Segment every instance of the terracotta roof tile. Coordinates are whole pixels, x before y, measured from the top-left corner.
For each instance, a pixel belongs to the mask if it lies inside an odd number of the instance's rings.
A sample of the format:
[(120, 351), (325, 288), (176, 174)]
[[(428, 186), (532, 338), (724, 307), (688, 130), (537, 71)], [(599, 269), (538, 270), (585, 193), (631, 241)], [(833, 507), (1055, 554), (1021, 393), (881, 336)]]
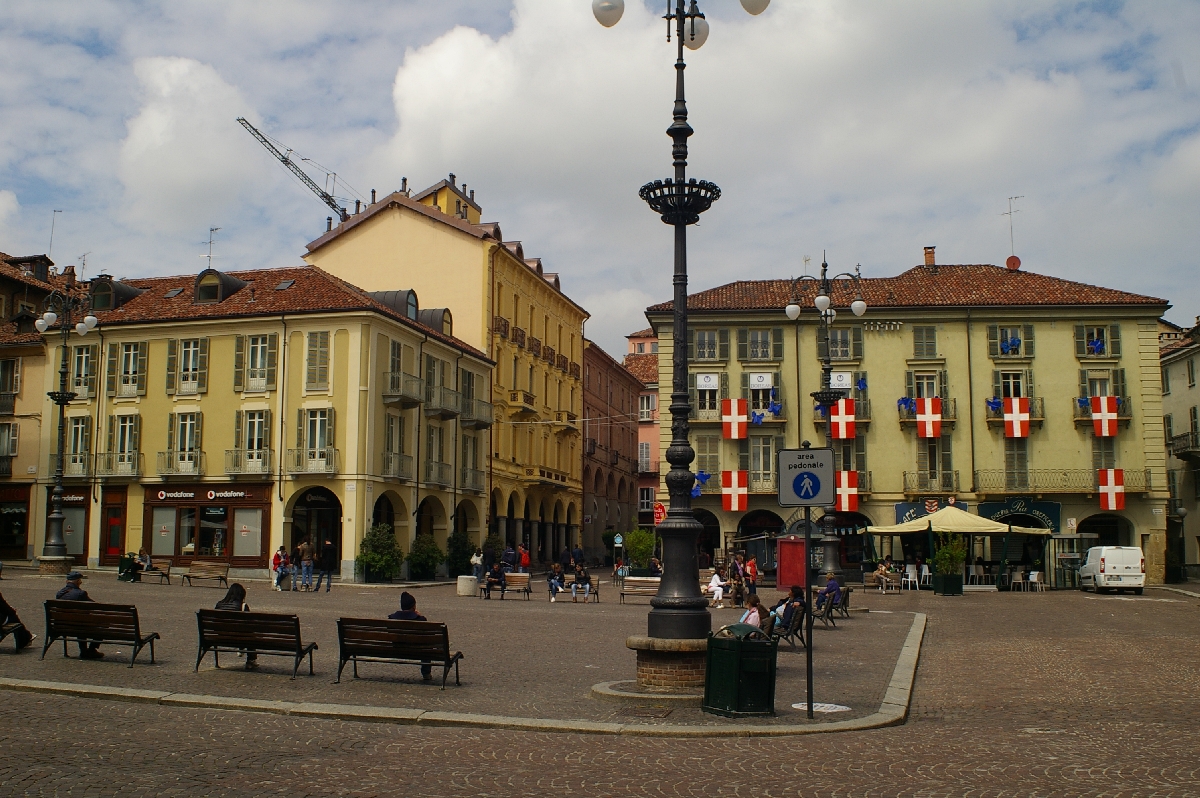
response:
[(624, 359), (624, 367), (645, 385), (659, 383), (658, 353), (652, 354), (627, 354)]
[[(298, 267), (226, 272), (249, 284), (219, 303), (197, 304), (192, 302), (196, 275), (121, 280), (123, 284), (145, 290), (139, 296), (127, 301), (115, 310), (96, 312), (102, 325), (113, 325), (181, 320), (272, 316), (284, 314), (374, 311), (478, 358), (491, 362), (484, 353), (463, 342), (401, 315), (391, 308), (373, 299), (360, 289), (316, 267)], [(288, 280), (295, 281), (289, 288), (276, 291), (276, 286)], [(165, 295), (174, 289), (183, 289), (170, 299)]]
[[(862, 279), (864, 298), (869, 307), (882, 308), (1044, 306), (1106, 306), (1139, 305), (1167, 306), (1166, 300), (1081, 283), (1027, 271), (1015, 271), (991, 265), (941, 265), (934, 267), (918, 266), (894, 277)], [(720, 311), (781, 310), (794, 299), (809, 309), (817, 291), (816, 281), (805, 280), (795, 284), (789, 279), (739, 281), (689, 295), (688, 309)], [(833, 296), (835, 307), (845, 307), (855, 298), (849, 280), (835, 282)], [(648, 307), (647, 312), (671, 311), (673, 303), (665, 302)]]
[(647, 328), (627, 335), (626, 338), (644, 338), (657, 337), (653, 328)]

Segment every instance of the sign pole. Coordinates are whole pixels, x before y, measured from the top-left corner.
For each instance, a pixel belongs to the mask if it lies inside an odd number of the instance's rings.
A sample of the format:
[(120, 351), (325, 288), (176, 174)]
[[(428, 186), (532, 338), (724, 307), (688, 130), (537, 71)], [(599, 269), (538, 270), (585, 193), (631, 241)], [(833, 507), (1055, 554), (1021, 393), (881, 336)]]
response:
[(811, 581), (812, 577), (811, 556), (811, 509), (807, 504), (804, 508), (805, 536), (805, 580), (804, 589), (806, 594), (805, 598), (806, 652), (806, 673), (807, 715), (808, 719), (814, 719), (813, 696), (813, 663), (812, 650), (813, 642), (812, 638), (813, 626)]

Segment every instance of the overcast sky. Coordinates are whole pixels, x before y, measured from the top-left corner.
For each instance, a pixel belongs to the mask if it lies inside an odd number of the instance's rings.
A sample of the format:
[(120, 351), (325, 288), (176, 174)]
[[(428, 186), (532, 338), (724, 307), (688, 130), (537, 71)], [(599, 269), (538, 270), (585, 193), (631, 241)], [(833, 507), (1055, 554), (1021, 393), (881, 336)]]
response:
[[(643, 307), (670, 297), (671, 233), (636, 197), (640, 184), (669, 175), (674, 46), (666, 43), (661, 0), (650, 8), (632, 0), (616, 28), (600, 28), (586, 0), (453, 0), (393, 2), (68, 2), (9, 0), (0, 5), (0, 251), (23, 255), (48, 251), (53, 209), (57, 215), (52, 256), (61, 266), (87, 256), (87, 272), (129, 276), (196, 272), (210, 227), (218, 227), (215, 267), (227, 269), (293, 265), (330, 213), (233, 121), (241, 115), (364, 194), (398, 188), (402, 175), (419, 189), (453, 172), (474, 191), (485, 216), (561, 276), (564, 290), (593, 313), (586, 332), (615, 355), (625, 351), (624, 335), (644, 326)], [(735, 0), (705, 0), (713, 32), (702, 50), (689, 54), (688, 96), (693, 128), (690, 175), (719, 183), (724, 195), (688, 234), (693, 291), (737, 279), (784, 277), (815, 271), (824, 249), (839, 272), (861, 262), (864, 276), (891, 276), (921, 261), (923, 245), (935, 245), (942, 263), (1003, 263), (1010, 253), (1007, 197), (1016, 195), (1015, 248), (1026, 269), (1168, 298), (1171, 320), (1188, 325), (1200, 310), (1200, 4), (1193, 2), (879, 2), (875, 0), (775, 0), (759, 18), (746, 15)]]

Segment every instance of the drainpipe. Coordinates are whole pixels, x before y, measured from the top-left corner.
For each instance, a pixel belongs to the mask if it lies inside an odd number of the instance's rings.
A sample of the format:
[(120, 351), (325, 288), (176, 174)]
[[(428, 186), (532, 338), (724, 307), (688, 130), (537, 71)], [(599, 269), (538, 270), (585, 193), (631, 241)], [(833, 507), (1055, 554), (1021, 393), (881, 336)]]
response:
[(967, 344), (968, 386), (968, 409), (967, 413), (970, 445), (971, 492), (975, 494), (976, 488), (974, 466), (976, 462), (976, 443), (974, 421), (973, 417), (974, 411), (973, 386), (974, 386), (971, 350), (971, 341), (972, 323), (969, 307), (966, 312), (967, 320), (967, 334), (966, 338)]
[[(421, 462), (420, 457), (422, 434), (423, 430), (420, 420), (423, 416), (423, 409), (424, 399), (418, 407), (416, 438), (416, 443), (414, 451), (414, 501), (411, 516), (416, 519), (420, 503)], [(416, 365), (418, 373), (424, 373), (423, 365), (423, 346), (428, 340), (427, 335), (423, 335), (422, 340), (418, 347)], [(414, 519), (414, 528), (412, 532), (412, 540), (415, 540), (417, 531)]]
[[(493, 401), (496, 381), (496, 372), (499, 367), (499, 362), (496, 356), (493, 326), (496, 315), (495, 260), (499, 245), (493, 247), (488, 259), (489, 277), (489, 287), (491, 314), (487, 324), (488, 336), (486, 354), (495, 363), (489, 372), (489, 401)], [(493, 483), (493, 457), (495, 453), (495, 434), (496, 418), (488, 429), (487, 475), (486, 484), (485, 518), (481, 531), (481, 537), (484, 541), (491, 534), (491, 524), (496, 520), (490, 517), (490, 496)], [(501, 510), (497, 506), (497, 513)]]
[[(459, 475), (459, 442), (461, 438), (461, 408), (462, 395), (460, 391), (460, 413), (456, 417), (455, 427), (454, 458), (452, 492), (452, 510), (450, 514), (450, 528), (448, 532), (448, 536), (453, 533), (457, 525), (458, 516), (457, 509), (457, 490)], [(461, 352), (455, 360), (455, 373), (459, 388), (461, 388), (461, 373), (459, 369), (459, 364), (462, 358)]]
[[(277, 493), (280, 503), (284, 501), (282, 485), (283, 479), (283, 462), (286, 455), (285, 438), (286, 421), (285, 417), (286, 405), (286, 373), (288, 337), (285, 314), (281, 314), (280, 318), (282, 327), (281, 344), (279, 359), (279, 376), (277, 384), (278, 395), (279, 435), (280, 444), (277, 471)], [(282, 541), (282, 512), (281, 514), (281, 545)]]

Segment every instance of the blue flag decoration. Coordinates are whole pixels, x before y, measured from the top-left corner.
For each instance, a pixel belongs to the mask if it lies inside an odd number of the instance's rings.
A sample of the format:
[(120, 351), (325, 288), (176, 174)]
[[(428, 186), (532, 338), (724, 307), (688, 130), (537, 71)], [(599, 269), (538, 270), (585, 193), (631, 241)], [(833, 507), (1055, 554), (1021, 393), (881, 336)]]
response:
[(1105, 352), (1105, 344), (1103, 340), (1097, 339), (1087, 340), (1087, 353), (1093, 355), (1103, 355)]
[(1079, 397), (1077, 400), (1078, 404), (1081, 409), (1087, 409), (1090, 403), (1089, 398), (1085, 397)]
[(821, 417), (825, 417), (825, 412), (824, 408), (820, 405), (814, 405), (814, 413)]
[(1002, 354), (1016, 354), (1020, 353), (1021, 339), (1015, 336), (1007, 340), (1000, 341), (1000, 349)]
[(702, 494), (701, 486), (696, 485), (692, 487), (691, 496), (693, 498), (700, 498)]
[(867, 390), (867, 382), (865, 377), (859, 379), (856, 383), (856, 387), (859, 392)]
[(696, 482), (700, 484), (706, 484), (712, 475), (700, 469), (695, 475)]
[(777, 417), (782, 416), (783, 405), (777, 401), (773, 400), (768, 405), (768, 411), (773, 415)]
[(986, 400), (986, 405), (988, 409), (994, 412), (999, 411), (1002, 407), (1003, 404), (1000, 398), (994, 397)]
[(765, 417), (765, 413), (751, 411), (750, 416), (750, 420), (752, 424), (757, 425), (761, 425), (763, 422)]
[(916, 413), (916, 403), (914, 398), (910, 397), (903, 397), (897, 400), (897, 405), (899, 409), (906, 410), (911, 413)]

